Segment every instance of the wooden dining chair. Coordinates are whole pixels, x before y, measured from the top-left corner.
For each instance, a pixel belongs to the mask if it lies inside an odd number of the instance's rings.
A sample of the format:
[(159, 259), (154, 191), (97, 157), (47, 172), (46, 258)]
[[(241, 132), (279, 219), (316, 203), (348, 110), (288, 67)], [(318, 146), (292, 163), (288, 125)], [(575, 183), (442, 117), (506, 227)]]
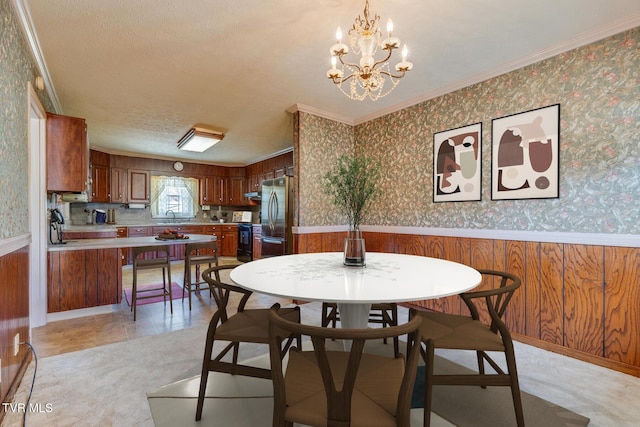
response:
[[(398, 312), (396, 303), (376, 303), (371, 305), (369, 316), (368, 323), (379, 324), (383, 327), (394, 326), (398, 325)], [(324, 328), (330, 325), (335, 328), (338, 321), (340, 321), (340, 317), (337, 303), (333, 303), (323, 302), (322, 307), (322, 313), (321, 324)], [(394, 356), (399, 354), (399, 337), (393, 337), (394, 349)], [(386, 337), (382, 342), (387, 343)]]
[[(508, 304), (514, 293), (521, 286), (521, 280), (513, 274), (491, 270), (479, 270), (483, 278), (483, 284), (492, 284), (499, 279), (499, 285), (493, 288), (459, 294), (470, 311), (470, 316), (457, 315), (411, 309), (409, 313), (409, 319), (421, 319), (420, 338), (424, 346), (421, 352), (426, 366), (425, 375), (424, 427), (430, 425), (432, 385), (478, 385), (484, 388), (488, 386), (510, 386), (517, 424), (524, 427), (524, 419), (517, 373), (514, 349), (510, 332), (502, 319)], [(434, 374), (434, 348), (458, 350), (471, 350), (476, 352), (478, 365), (478, 374), (454, 374), (442, 375)], [(500, 352), (504, 354), (507, 368), (506, 372), (489, 356), (488, 352)], [(489, 324), (484, 324), (477, 304), (478, 300), (484, 300), (488, 313)], [(495, 373), (485, 371), (485, 361), (492, 367)]]
[[(246, 305), (253, 292), (221, 280), (221, 272), (233, 269), (238, 265), (222, 265), (206, 269), (202, 274), (202, 278), (207, 282), (212, 293), (218, 308), (210, 320), (207, 332), (196, 412), (196, 421), (201, 419), (209, 371), (213, 371), (231, 374), (270, 379), (272, 374), (270, 369), (246, 365), (238, 362), (238, 351), (241, 343), (269, 344), (269, 308), (259, 309), (247, 309)], [(300, 308), (296, 306), (289, 308), (281, 308), (278, 313), (284, 318), (293, 323), (300, 323)], [(301, 346), (300, 336), (295, 334), (286, 334), (281, 352), (283, 358), (295, 338)], [(214, 344), (219, 341), (230, 343), (214, 356), (213, 351)], [(237, 308), (233, 309), (229, 304), (232, 298), (234, 307), (237, 300)], [(232, 355), (223, 360), (232, 349)]]
[[(386, 328), (360, 329), (330, 328), (300, 324), (283, 318), (275, 304), (269, 314), (269, 340), (274, 396), (273, 426), (291, 426), (296, 423), (312, 426), (342, 427), (351, 426), (409, 426), (411, 401), (420, 349), (418, 333), (420, 319), (416, 317), (407, 323)], [(402, 355), (395, 357), (364, 353), (365, 342), (372, 340), (396, 337), (408, 333), (407, 358)], [(291, 347), (284, 372), (281, 350), (282, 344), (292, 333), (310, 337), (312, 350)], [(328, 349), (327, 345), (332, 339), (352, 341), (350, 351)]]

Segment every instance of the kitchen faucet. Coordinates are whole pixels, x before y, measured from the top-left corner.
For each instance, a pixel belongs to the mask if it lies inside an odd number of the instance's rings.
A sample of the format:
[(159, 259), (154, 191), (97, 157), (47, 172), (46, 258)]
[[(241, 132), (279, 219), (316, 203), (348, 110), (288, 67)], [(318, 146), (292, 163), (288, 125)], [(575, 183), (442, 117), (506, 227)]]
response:
[(173, 216), (173, 221), (171, 222), (175, 222), (176, 221), (176, 217), (175, 212), (171, 211), (173, 210), (169, 210), (164, 214), (168, 216), (168, 215), (170, 212)]

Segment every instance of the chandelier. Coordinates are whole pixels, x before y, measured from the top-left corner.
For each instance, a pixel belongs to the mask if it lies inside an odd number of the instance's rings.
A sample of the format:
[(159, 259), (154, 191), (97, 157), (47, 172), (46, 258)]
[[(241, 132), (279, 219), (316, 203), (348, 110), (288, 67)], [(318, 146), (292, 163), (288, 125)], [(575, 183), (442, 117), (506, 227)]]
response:
[[(327, 77), (348, 97), (355, 100), (362, 100), (368, 97), (374, 101), (391, 93), (399, 83), (399, 79), (412, 69), (413, 64), (407, 61), (407, 48), (405, 43), (402, 50), (402, 61), (395, 65), (395, 75), (390, 69), (389, 60), (394, 50), (400, 47), (400, 39), (391, 35), (394, 27), (390, 18), (387, 23), (387, 37), (383, 39), (379, 26), (380, 16), (376, 14), (371, 19), (369, 15), (369, 1), (366, 0), (364, 11), (364, 18), (359, 15), (355, 20), (353, 26), (348, 32), (351, 49), (356, 55), (360, 55), (359, 63), (346, 62), (344, 57), (349, 53), (349, 47), (342, 42), (342, 32), (339, 27), (336, 32), (337, 42), (330, 47), (332, 68), (327, 73)], [(385, 53), (383, 58), (378, 60), (374, 59), (379, 47)], [(346, 87), (348, 81), (348, 88), (343, 87), (344, 82)]]

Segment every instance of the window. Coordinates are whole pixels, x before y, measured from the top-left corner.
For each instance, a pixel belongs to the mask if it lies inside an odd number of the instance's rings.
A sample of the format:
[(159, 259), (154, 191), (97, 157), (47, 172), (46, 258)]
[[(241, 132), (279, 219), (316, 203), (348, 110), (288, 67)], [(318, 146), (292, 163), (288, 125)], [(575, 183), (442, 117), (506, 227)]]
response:
[(197, 197), (198, 193), (198, 180), (194, 178), (158, 176), (151, 176), (151, 212), (152, 218), (162, 218), (171, 217), (192, 218), (196, 216), (198, 209)]

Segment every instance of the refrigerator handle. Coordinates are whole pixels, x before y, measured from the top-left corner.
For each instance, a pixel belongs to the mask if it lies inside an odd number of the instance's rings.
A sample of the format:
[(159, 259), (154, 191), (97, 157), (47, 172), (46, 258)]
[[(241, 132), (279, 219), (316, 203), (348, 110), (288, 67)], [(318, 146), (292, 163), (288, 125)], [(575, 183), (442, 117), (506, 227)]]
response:
[(275, 192), (276, 191), (272, 190), (269, 196), (268, 207), (268, 224), (271, 231), (272, 233), (274, 229), (274, 216), (273, 207), (275, 200)]
[(269, 201), (269, 224), (272, 231), (274, 230), (275, 226), (275, 220), (277, 219), (278, 211), (278, 200), (276, 191), (272, 191)]
[(280, 239), (265, 237), (263, 237), (262, 240), (263, 241), (267, 243), (277, 244), (281, 244), (284, 242)]

